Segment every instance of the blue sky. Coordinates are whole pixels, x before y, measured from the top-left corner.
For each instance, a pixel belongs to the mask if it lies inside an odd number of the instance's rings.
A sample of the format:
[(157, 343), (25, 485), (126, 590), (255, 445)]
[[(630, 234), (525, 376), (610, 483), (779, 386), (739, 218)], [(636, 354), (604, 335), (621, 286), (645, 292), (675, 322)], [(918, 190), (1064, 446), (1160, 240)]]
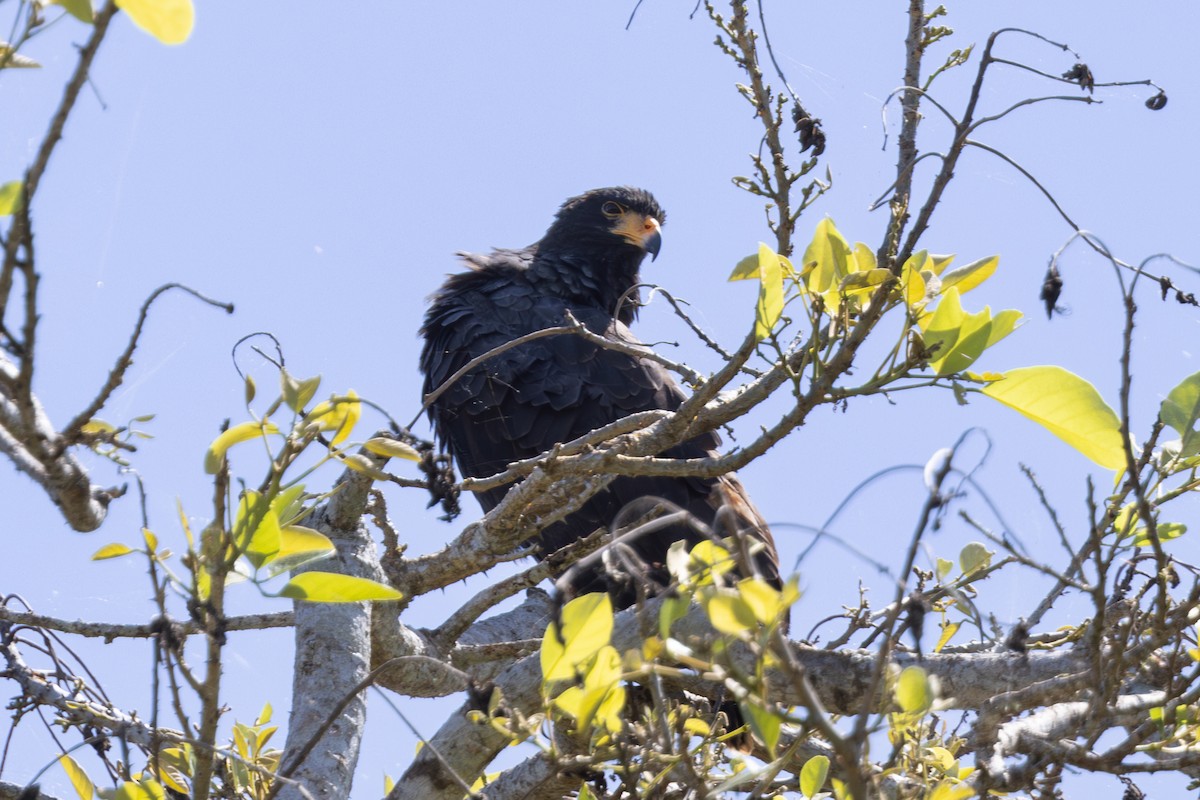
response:
[[(643, 275), (691, 301), (698, 321), (724, 342), (738, 342), (753, 320), (754, 286), (724, 282), (733, 264), (766, 237), (760, 202), (731, 186), (730, 176), (747, 173), (760, 133), (733, 84), (741, 78), (711, 43), (715, 31), (688, 3), (645, 2), (627, 31), (631, 3), (541, 1), (517, 5), (476, 2), (305, 7), (247, 3), (201, 4), (192, 41), (165, 48), (118, 17), (33, 208), (43, 289), (39, 394), (55, 421), (70, 418), (103, 381), (147, 293), (176, 280), (238, 306), (231, 317), (176, 295), (159, 302), (131, 373), (104, 415), (111, 422), (157, 413), (135, 463), (148, 482), (151, 525), (165, 538), (176, 536), (175, 498), (202, 520), (209, 496), (200, 458), (224, 418), (242, 419), (242, 388), (228, 353), (241, 335), (266, 329), (280, 338), (293, 373), (324, 375), (323, 391), (353, 388), (408, 421), (419, 406), (416, 333), (426, 297), (455, 266), (454, 251), (529, 244), (540, 236), (562, 199), (594, 186), (628, 183), (650, 188), (668, 210), (663, 253)], [(1200, 7), (1161, 0), (1139, 4), (1021, 1), (950, 4), (951, 48), (982, 42), (997, 27), (1023, 26), (1072, 45), (1101, 81), (1151, 78), (1166, 88), (1171, 102), (1158, 114), (1143, 108), (1147, 86), (1099, 90), (1100, 105), (1043, 103), (979, 133), (1039, 177), (1069, 213), (1129, 262), (1163, 251), (1200, 264), (1196, 193), (1200, 168), (1194, 149), (1200, 104), (1194, 49)], [(1052, 532), (1016, 468), (1021, 461), (1036, 469), (1074, 534), (1080, 535), (1087, 461), (1019, 417), (980, 398), (962, 409), (947, 392), (919, 392), (852, 403), (845, 413), (822, 413), (741, 476), (769, 521), (819, 525), (860, 480), (892, 464), (920, 464), (972, 425), (987, 429), (994, 447), (978, 477), (1034, 556), (1054, 556)], [(1064, 263), (1068, 315), (1048, 323), (1036, 298), (1048, 259), (1071, 232), (1035, 189), (1009, 166), (978, 151), (964, 158), (924, 245), (968, 260), (998, 252), (1001, 271), (971, 302), (1024, 310), (1027, 323), (979, 364), (989, 369), (1056, 362), (1088, 378), (1116, 403), (1120, 298), (1108, 265), (1076, 245)], [(889, 108), (892, 135), (883, 151), (880, 103), (900, 82), (905, 3), (784, 3), (765, 3), (776, 56), (809, 110), (824, 120), (833, 188), (800, 222), (801, 241), (825, 214), (850, 238), (878, 244), (886, 217), (866, 209), (894, 178), (896, 106)], [(135, 541), (139, 521), (132, 498), (119, 502), (100, 533), (73, 534), (24, 476), (0, 469), (0, 497), (12, 498), (0, 583), (46, 614), (127, 622), (149, 618), (148, 587), (135, 561), (91, 564), (87, 556), (108, 540)], [(69, 18), (26, 48), (45, 68), (0, 74), (0, 182), (20, 176), (40, 138), (85, 30)], [(1145, 432), (1163, 394), (1197, 368), (1198, 313), (1144, 291), (1135, 343), (1134, 415)], [(860, 494), (834, 531), (895, 567), (924, 498), (919, 473), (903, 473)], [(229, 702), (243, 720), (269, 699), (283, 722), (290, 667), (285, 633), (236, 639), (228, 672)], [(886, 578), (829, 546), (800, 568), (806, 595), (796, 611), (796, 631), (854, 601), (862, 578), (879, 606), (892, 591)], [(383, 772), (399, 774), (416, 745), (384, 706), (375, 702), (355, 795), (375, 793)], [(147, 713), (149, 650), (116, 645), (89, 648), (87, 658), (120, 704)], [(475, 513), (447, 526), (414, 494), (392, 493), (391, 513), (414, 552), (433, 551)], [(660, 302), (645, 310), (638, 331), (646, 341), (680, 341), (668, 354), (709, 370), (716, 364)], [(1003, 67), (993, 71), (985, 107), (998, 111), (1022, 96), (1079, 93)], [(53, 755), (43, 735), (26, 722), (3, 777), (22, 781)], [(1031, 588), (999, 580), (980, 599), (1006, 625), (1027, 612)], [(1056, 75), (1075, 60), (1039, 42), (1014, 36), (1000, 52)], [(952, 110), (961, 108), (977, 60), (935, 82), (934, 95)], [(936, 554), (951, 558), (973, 535), (952, 519), (929, 543)], [(412, 607), (411, 624), (436, 625), (463, 589)], [(439, 704), (401, 703), (429, 735), (453, 701)], [(922, 126), (925, 149), (945, 146), (949, 127), (932, 112)], [(776, 536), (788, 565), (809, 535), (780, 526)], [(241, 610), (276, 609), (245, 590), (235, 600)], [(1194, 292), (1196, 275), (1175, 271), (1176, 283)], [(1086, 605), (1066, 603), (1064, 617), (1086, 615)], [(98, 481), (123, 481), (99, 463)], [(260, 387), (273, 379), (258, 363)]]

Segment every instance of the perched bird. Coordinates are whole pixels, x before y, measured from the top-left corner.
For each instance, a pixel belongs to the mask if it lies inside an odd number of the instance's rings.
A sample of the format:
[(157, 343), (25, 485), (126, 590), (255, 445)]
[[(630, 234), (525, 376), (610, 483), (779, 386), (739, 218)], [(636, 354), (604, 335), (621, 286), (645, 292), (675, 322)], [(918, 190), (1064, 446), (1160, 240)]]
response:
[[(426, 395), (439, 388), (468, 362), (525, 334), (566, 324), (568, 312), (591, 331), (613, 341), (638, 344), (628, 327), (636, 315), (639, 268), (648, 252), (654, 258), (659, 253), (664, 212), (649, 192), (629, 187), (595, 189), (565, 202), (541, 240), (521, 250), (498, 249), (487, 255), (461, 254), (469, 270), (451, 276), (432, 298), (422, 331), (425, 340), (421, 360)], [(638, 411), (678, 408), (686, 397), (665, 369), (653, 361), (602, 347), (573, 334), (542, 337), (490, 357), (445, 389), (428, 408), (439, 442), (450, 452), (463, 476), (484, 477), (503, 471), (511, 462), (530, 457)], [(734, 474), (716, 478), (618, 477), (580, 509), (540, 533), (539, 554), (543, 557), (599, 528), (608, 528), (624, 508), (658, 498), (688, 513), (719, 536), (738, 534), (757, 544), (753, 570), (779, 587), (778, 557), (769, 530)], [(624, 539), (644, 569), (634, 580), (599, 567), (573, 577), (570, 592), (608, 591), (620, 607), (636, 601), (635, 585), (666, 584), (665, 557), (670, 544), (682, 539), (693, 545), (704, 537), (697, 526), (679, 523)], [(720, 439), (707, 432), (664, 452), (663, 457), (683, 459), (715, 456)], [(500, 502), (509, 486), (477, 494), (486, 512)]]

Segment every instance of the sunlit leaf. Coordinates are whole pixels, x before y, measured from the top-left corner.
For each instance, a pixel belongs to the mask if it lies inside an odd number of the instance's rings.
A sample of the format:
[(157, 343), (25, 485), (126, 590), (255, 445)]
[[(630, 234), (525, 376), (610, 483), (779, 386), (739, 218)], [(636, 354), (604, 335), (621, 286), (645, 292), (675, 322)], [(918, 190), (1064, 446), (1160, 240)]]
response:
[(336, 548), (328, 537), (312, 529), (295, 525), (285, 527), (280, 530), (280, 549), (265, 567), (269, 578), (311, 562), (328, 558), (336, 552)]
[(204, 468), (207, 474), (215, 474), (220, 468), (227, 451), (234, 445), (271, 434), (278, 434), (279, 430), (274, 424), (255, 421), (249, 421), (233, 426), (218, 436), (209, 447), (205, 456)]
[(552, 621), (547, 628), (543, 640), (540, 657), (544, 682), (573, 679), (579, 666), (610, 642), (613, 625), (613, 615), (611, 599), (605, 593), (591, 593), (572, 600), (563, 607), (561, 613), (562, 627), (561, 636), (556, 622)]
[(927, 673), (919, 667), (909, 666), (902, 671), (897, 681), (895, 692), (896, 701), (902, 710), (909, 713), (918, 713), (926, 711), (932, 706), (933, 699), (933, 693)]
[(381, 456), (396, 458), (419, 462), (422, 457), (419, 451), (407, 444), (393, 439), (382, 437), (373, 437), (365, 442), (364, 446), (368, 451)]
[[(1166, 542), (1179, 537), (1186, 533), (1187, 529), (1186, 525), (1179, 523), (1164, 522), (1156, 524), (1156, 530), (1159, 542)], [(1142, 527), (1137, 530), (1133, 545), (1139, 547), (1150, 546), (1153, 542), (1153, 537), (1147, 527)]]
[(80, 800), (92, 800), (95, 793), (95, 787), (83, 768), (69, 755), (61, 755), (59, 759), (59, 763), (66, 773)]
[(280, 373), (282, 394), (285, 403), (294, 413), (300, 413), (310, 403), (321, 383), (320, 375), (305, 379), (296, 379), (285, 370)]
[(690, 573), (701, 577), (700, 584), (712, 582), (712, 574), (725, 574), (735, 567), (734, 561), (729, 551), (709, 540), (705, 540), (698, 543), (690, 552)]
[(763, 242), (759, 244), (759, 266), (760, 288), (756, 309), (755, 337), (759, 340), (766, 338), (780, 318), (784, 307), (783, 268), (779, 255)]
[(308, 415), (307, 419), (318, 424), (322, 431), (336, 431), (330, 442), (336, 445), (347, 439), (360, 416), (361, 406), (357, 393), (353, 390), (349, 390), (345, 396), (332, 399), (321, 403)]
[(1004, 373), (1004, 379), (989, 384), (981, 389), (982, 393), (1012, 408), (1045, 428), (1100, 466), (1116, 471), (1125, 468), (1125, 458), (1119, 420), (1115, 412), (1105, 402), (1092, 384), (1061, 367), (1050, 365), (1014, 369)]
[(82, 425), (80, 429), (81, 433), (92, 435), (111, 434), (116, 431), (115, 426), (101, 419), (93, 418)]
[(295, 576), (280, 591), (279, 596), (299, 600), (333, 603), (339, 602), (384, 601), (398, 600), (403, 598), (403, 593), (383, 584), (363, 578), (333, 573), (310, 571)]
[(928, 800), (964, 800), (975, 797), (977, 793), (973, 785), (965, 782), (953, 782), (949, 780), (941, 780), (928, 795)]
[(849, 272), (848, 264), (851, 254), (851, 248), (830, 218), (826, 217), (818, 222), (813, 237), (804, 254), (805, 266), (814, 265), (808, 276), (808, 286), (811, 291), (818, 294), (824, 294)]
[(728, 279), (731, 282), (750, 279), (758, 279), (760, 275), (759, 266), (759, 256), (757, 252), (756, 253), (745, 257), (738, 262)]
[(156, 552), (158, 548), (158, 540), (157, 535), (147, 528), (142, 529), (143, 538), (149, 552), (152, 553)]
[(256, 491), (246, 490), (240, 499), (234, 526), (234, 541), (255, 568), (260, 567), (279, 552), (281, 538), (279, 517), (269, 502)]
[(738, 635), (756, 626), (757, 618), (751, 606), (735, 590), (722, 588), (705, 594), (702, 603), (713, 627), (720, 632), (732, 635)]
[(117, 6), (127, 13), (136, 25), (164, 44), (171, 45), (181, 44), (189, 38), (194, 25), (194, 9), (192, 0), (116, 0)]
[(961, 623), (951, 622), (943, 626), (939, 639), (934, 648), (934, 652), (939, 652), (950, 642), (953, 637), (961, 627)]
[(123, 544), (117, 543), (110, 543), (100, 548), (92, 555), (91, 560), (96, 561), (114, 558), (130, 554), (135, 551), (131, 548)]
[[(17, 180), (6, 183), (0, 185), (0, 216), (9, 216), (15, 213), (19, 210), (22, 197), (22, 193), (23, 181)], [(0, 43), (0, 58), (3, 57), (4, 46)]]
[(948, 291), (951, 287), (956, 287), (962, 295), (980, 285), (994, 273), (998, 265), (999, 256), (989, 256), (977, 260), (940, 275), (942, 282), (942, 292)]
[(784, 607), (782, 593), (760, 578), (747, 578), (738, 582), (737, 591), (758, 622), (766, 625), (775, 621)]
[(117, 788), (113, 796), (113, 800), (167, 800), (164, 787), (152, 779), (144, 779), (138, 782), (127, 781)]
[(1179, 433), (1181, 440), (1179, 457), (1186, 458), (1200, 453), (1200, 432), (1195, 428), (1200, 420), (1200, 371), (1187, 377), (1171, 391), (1161, 405), (1160, 416), (1163, 422)]
[(705, 720), (695, 717), (690, 717), (684, 720), (682, 727), (684, 731), (692, 735), (703, 737), (708, 737), (711, 733), (711, 727)]
[(978, 542), (970, 542), (963, 547), (959, 555), (959, 563), (964, 575), (969, 575), (978, 570), (985, 568), (990, 565), (994, 552), (989, 550), (982, 544)]
[(821, 755), (815, 755), (806, 761), (800, 773), (800, 788), (803, 795), (808, 798), (814, 798), (823, 788), (828, 774), (830, 763), (828, 757)]

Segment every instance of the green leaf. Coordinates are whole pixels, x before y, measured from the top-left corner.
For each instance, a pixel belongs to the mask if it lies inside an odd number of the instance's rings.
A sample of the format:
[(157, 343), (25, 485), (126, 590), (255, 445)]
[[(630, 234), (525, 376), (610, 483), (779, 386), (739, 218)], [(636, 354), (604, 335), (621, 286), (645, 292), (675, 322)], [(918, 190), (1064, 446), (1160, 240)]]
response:
[(926, 672), (919, 667), (909, 666), (902, 671), (897, 682), (895, 692), (896, 700), (901, 709), (908, 713), (922, 713), (926, 711), (932, 706), (933, 692)]
[[(1165, 542), (1179, 537), (1186, 533), (1187, 527), (1181, 523), (1164, 522), (1156, 524), (1156, 530), (1159, 542)], [(1141, 527), (1136, 532), (1136, 537), (1133, 544), (1138, 547), (1146, 547), (1152, 544), (1152, 537), (1147, 527)]]
[[(17, 180), (0, 185), (0, 216), (9, 216), (17, 212), (21, 206), (23, 181)], [(0, 44), (0, 57), (2, 59), (4, 47)]]
[(69, 755), (64, 755), (59, 757), (59, 763), (63, 768), (80, 800), (92, 800), (95, 793), (95, 787), (82, 767)]
[(242, 442), (264, 437), (269, 434), (278, 434), (279, 430), (274, 424), (254, 421), (249, 421), (233, 426), (218, 436), (210, 445), (205, 456), (204, 468), (207, 474), (214, 474), (219, 471), (224, 458), (228, 450), (233, 446)]
[(96, 561), (120, 557), (135, 552), (132, 548), (120, 543), (111, 543), (102, 547), (92, 555), (91, 560)]
[(419, 462), (422, 455), (413, 447), (403, 442), (384, 437), (373, 437), (363, 444), (366, 450), (374, 454), (391, 458), (399, 458)]
[(1119, 419), (1114, 411), (1104, 401), (1093, 385), (1082, 378), (1058, 366), (1049, 365), (1020, 368), (1003, 373), (1003, 378), (985, 386), (981, 392), (1038, 423), (1098, 465), (1116, 471), (1123, 470), (1126, 464)]
[(1181, 442), (1179, 457), (1186, 458), (1200, 453), (1200, 431), (1195, 430), (1200, 417), (1200, 371), (1187, 377), (1169, 393), (1160, 408), (1160, 416), (1163, 422), (1180, 434)]
[(804, 765), (800, 773), (800, 788), (803, 795), (809, 798), (814, 798), (823, 788), (828, 774), (830, 762), (827, 756), (817, 755), (810, 758)]
[(552, 621), (547, 628), (543, 640), (540, 658), (544, 682), (574, 679), (579, 666), (610, 642), (613, 625), (613, 615), (611, 599), (605, 593), (591, 593), (572, 600), (564, 606), (561, 613), (562, 630), (560, 635), (557, 623)]
[(66, 11), (77, 19), (87, 24), (92, 24), (94, 20), (94, 13), (90, 0), (50, 0), (50, 4), (61, 5)]
[(760, 243), (758, 256), (760, 279), (760, 290), (756, 308), (755, 337), (760, 341), (770, 335), (771, 331), (781, 316), (784, 307), (783, 270), (780, 256), (764, 243)]
[(930, 364), (940, 377), (965, 371), (987, 349), (1011, 333), (1021, 318), (1020, 311), (1006, 310), (993, 317), (989, 306), (974, 314), (967, 313), (962, 308), (959, 289), (955, 287), (944, 293), (934, 313), (921, 321), (925, 345), (933, 354)]
[(307, 379), (299, 380), (290, 375), (286, 370), (281, 370), (281, 385), (282, 395), (285, 403), (294, 413), (301, 413), (310, 403), (321, 383), (320, 375)]
[(964, 575), (969, 575), (990, 565), (994, 552), (989, 550), (982, 544), (978, 542), (970, 542), (961, 549), (959, 556), (959, 563)]
[(555, 699), (554, 704), (577, 721), (577, 728), (583, 730), (592, 726), (594, 718), (599, 717), (599, 724), (609, 730), (621, 730), (620, 711), (624, 703), (624, 691), (620, 685), (621, 671), (621, 659), (615, 648), (606, 644), (595, 655), (581, 685), (569, 687)]
[(172, 45), (180, 44), (188, 39), (194, 26), (194, 9), (192, 0), (116, 0), (116, 5), (128, 14), (136, 26), (148, 33), (163, 44)]
[(743, 701), (738, 704), (743, 717), (749, 724), (752, 731), (765, 745), (772, 758), (774, 758), (775, 750), (779, 740), (782, 721), (778, 715), (750, 701)]
[(293, 599), (327, 603), (401, 600), (404, 594), (391, 587), (368, 579), (340, 574), (314, 571), (308, 571), (295, 576), (280, 591), (279, 596)]

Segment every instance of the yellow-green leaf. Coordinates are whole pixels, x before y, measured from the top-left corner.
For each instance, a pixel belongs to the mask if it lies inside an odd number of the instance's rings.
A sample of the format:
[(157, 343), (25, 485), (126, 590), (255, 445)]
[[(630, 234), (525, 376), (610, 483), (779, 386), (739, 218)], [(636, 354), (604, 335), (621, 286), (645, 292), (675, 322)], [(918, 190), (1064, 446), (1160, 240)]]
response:
[(544, 682), (574, 679), (579, 666), (610, 642), (613, 625), (613, 615), (611, 599), (605, 593), (591, 593), (574, 599), (564, 606), (561, 613), (562, 625), (561, 636), (557, 623), (553, 621), (548, 625), (543, 640), (540, 657)]
[(903, 711), (910, 713), (920, 713), (926, 711), (932, 706), (933, 698), (933, 692), (926, 672), (919, 667), (909, 666), (902, 671), (896, 684), (895, 695), (898, 704)]
[(928, 800), (965, 800), (976, 796), (976, 789), (970, 784), (962, 781), (954, 782), (947, 780), (941, 780), (928, 795)]
[(272, 577), (305, 564), (331, 556), (336, 549), (331, 540), (317, 531), (306, 527), (293, 525), (280, 529), (280, 549), (266, 565), (268, 577)]
[(1161, 405), (1160, 414), (1162, 421), (1176, 431), (1181, 436), (1180, 457), (1187, 458), (1200, 452), (1200, 432), (1195, 428), (1200, 418), (1200, 371), (1187, 377), (1171, 391)]
[(826, 217), (817, 224), (813, 237), (804, 254), (804, 264), (806, 269), (812, 264), (812, 269), (808, 276), (808, 286), (811, 291), (818, 294), (824, 294), (849, 272), (848, 264), (851, 254), (851, 248), (830, 218)]
[(80, 800), (92, 800), (95, 793), (95, 787), (82, 767), (69, 755), (64, 755), (59, 758), (60, 767), (62, 766)]
[(950, 641), (960, 628), (962, 623), (954, 622), (949, 622), (942, 627), (941, 634), (937, 643), (934, 648), (934, 652), (940, 652)]
[(756, 279), (760, 277), (759, 264), (759, 256), (757, 252), (742, 259), (736, 264), (734, 269), (728, 279), (731, 282), (750, 279)]
[(336, 445), (348, 438), (361, 413), (361, 404), (355, 391), (350, 389), (344, 397), (337, 397), (319, 404), (308, 416), (309, 422), (316, 422), (322, 431), (336, 431), (331, 441)]
[(738, 635), (756, 626), (758, 620), (751, 606), (734, 590), (722, 588), (706, 593), (703, 599), (703, 605), (713, 627), (720, 632), (732, 635)]
[(108, 434), (114, 433), (116, 430), (115, 426), (101, 419), (93, 418), (82, 425), (80, 429), (82, 433), (91, 435)]
[(711, 727), (705, 720), (695, 717), (690, 717), (684, 720), (682, 727), (685, 732), (700, 737), (708, 737), (711, 733)]
[(280, 550), (281, 530), (279, 518), (274, 508), (257, 491), (249, 490), (241, 496), (234, 526), (234, 543), (243, 552), (254, 567), (258, 568), (271, 559)]
[(779, 740), (782, 721), (778, 715), (750, 701), (743, 701), (738, 704), (743, 717), (749, 724), (752, 731), (765, 745), (772, 758), (774, 758), (775, 750)]
[(117, 6), (127, 13), (136, 25), (164, 44), (171, 45), (181, 44), (189, 38), (194, 25), (194, 9), (192, 0), (116, 0)]
[[(23, 181), (17, 180), (5, 183), (0, 185), (0, 216), (9, 216), (15, 213), (19, 210), (22, 199), (22, 193)], [(0, 52), (4, 48), (0, 46)], [(2, 51), (0, 55), (2, 58)]]
[(747, 578), (738, 582), (737, 591), (758, 622), (767, 625), (777, 620), (783, 608), (782, 593), (760, 578)]
[(783, 277), (783, 268), (779, 255), (764, 243), (760, 243), (758, 256), (759, 262), (760, 290), (756, 308), (755, 337), (760, 341), (770, 335), (771, 331), (781, 316), (784, 304)]
[(388, 586), (368, 579), (340, 574), (314, 571), (308, 571), (295, 576), (280, 591), (279, 596), (299, 600), (333, 603), (340, 602), (385, 601), (398, 600), (404, 598), (402, 593)]
[(970, 542), (964, 546), (960, 552), (959, 559), (960, 566), (964, 575), (969, 575), (990, 565), (994, 552), (989, 550), (982, 544), (978, 542)]
[(982, 393), (1013, 409), (1042, 426), (1100, 466), (1117, 471), (1126, 466), (1118, 416), (1104, 401), (1093, 385), (1082, 378), (1058, 366), (1049, 365), (1020, 368), (1003, 373), (1004, 378), (980, 389)]
[(800, 788), (803, 795), (809, 798), (814, 798), (823, 788), (828, 774), (830, 762), (827, 756), (817, 755), (810, 758), (804, 765), (800, 773)]
[(421, 454), (413, 447), (403, 442), (383, 437), (374, 437), (364, 443), (364, 447), (373, 454), (391, 458), (398, 458), (420, 462)]
[(285, 403), (293, 412), (300, 413), (311, 401), (321, 383), (320, 375), (307, 379), (296, 379), (285, 369), (280, 373), (282, 396)]
[(980, 285), (994, 273), (998, 265), (999, 256), (989, 256), (972, 262), (941, 275), (943, 293), (955, 286), (962, 295)]
[(91, 560), (96, 561), (120, 557), (135, 552), (132, 548), (120, 543), (111, 543), (102, 547), (93, 554)]
[(87, 24), (92, 24), (94, 20), (94, 13), (90, 0), (50, 0), (50, 3), (62, 6), (66, 11), (77, 19)]
[(146, 544), (149, 552), (152, 553), (156, 552), (158, 548), (158, 540), (157, 535), (147, 528), (143, 528), (142, 531), (144, 541)]
[(690, 550), (690, 566), (689, 571), (692, 575), (700, 577), (699, 584), (712, 583), (712, 574), (724, 574), (733, 569), (735, 565), (732, 556), (727, 549), (708, 540), (703, 540)]
[(249, 421), (233, 426), (218, 436), (212, 443), (206, 452), (204, 466), (207, 474), (215, 474), (220, 468), (227, 451), (234, 445), (250, 440), (264, 437), (269, 434), (279, 434), (278, 428), (274, 424), (255, 421)]
[[(1156, 525), (1156, 530), (1159, 542), (1165, 542), (1179, 537), (1186, 533), (1187, 527), (1181, 523), (1162, 522)], [(1153, 538), (1148, 527), (1142, 527), (1137, 530), (1133, 545), (1139, 547), (1146, 547), (1152, 544)]]
[(113, 800), (166, 800), (166, 794), (162, 785), (151, 779), (144, 779), (137, 782), (127, 781), (117, 788), (113, 796)]

